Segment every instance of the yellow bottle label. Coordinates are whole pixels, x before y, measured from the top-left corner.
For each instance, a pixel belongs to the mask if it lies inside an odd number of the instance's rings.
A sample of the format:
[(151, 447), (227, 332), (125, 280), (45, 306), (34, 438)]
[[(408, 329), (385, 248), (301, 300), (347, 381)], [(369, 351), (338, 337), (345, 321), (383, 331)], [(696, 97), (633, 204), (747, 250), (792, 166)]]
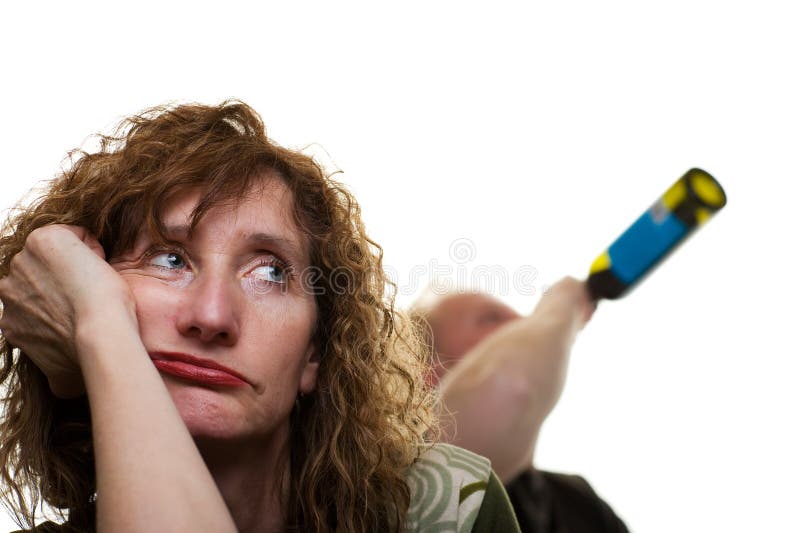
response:
[(592, 264), (590, 268), (590, 274), (603, 271), (610, 269), (611, 265), (611, 260), (608, 251), (606, 251), (599, 256), (598, 256)]
[(681, 179), (674, 183), (663, 195), (661, 200), (666, 207), (672, 212), (678, 205), (683, 202), (687, 195), (687, 190), (685, 182)]
[(700, 200), (712, 207), (717, 207), (722, 206), (725, 202), (725, 195), (716, 181), (703, 173), (695, 172), (689, 178), (693, 190)]

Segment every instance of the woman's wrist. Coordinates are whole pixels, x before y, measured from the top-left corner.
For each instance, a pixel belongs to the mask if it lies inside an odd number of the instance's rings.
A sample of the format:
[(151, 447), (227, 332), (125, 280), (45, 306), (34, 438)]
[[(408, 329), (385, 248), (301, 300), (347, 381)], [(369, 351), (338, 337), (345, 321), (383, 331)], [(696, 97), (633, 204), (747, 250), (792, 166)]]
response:
[(135, 312), (123, 303), (115, 302), (114, 306), (119, 310), (108, 309), (91, 311), (82, 313), (75, 326), (75, 345), (77, 362), (85, 376), (87, 365), (93, 363), (97, 357), (118, 351), (120, 347), (132, 343), (141, 344)]

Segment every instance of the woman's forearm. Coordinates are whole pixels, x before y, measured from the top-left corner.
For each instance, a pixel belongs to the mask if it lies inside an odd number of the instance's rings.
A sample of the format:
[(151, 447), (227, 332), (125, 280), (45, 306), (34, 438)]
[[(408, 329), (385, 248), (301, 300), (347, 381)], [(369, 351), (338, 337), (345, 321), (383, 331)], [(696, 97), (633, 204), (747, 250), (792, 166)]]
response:
[(236, 531), (233, 521), (223, 500), (161, 378), (148, 356), (137, 331), (126, 321), (86, 320), (78, 333), (78, 351), (91, 409), (97, 482), (97, 519), (99, 532), (135, 532)]

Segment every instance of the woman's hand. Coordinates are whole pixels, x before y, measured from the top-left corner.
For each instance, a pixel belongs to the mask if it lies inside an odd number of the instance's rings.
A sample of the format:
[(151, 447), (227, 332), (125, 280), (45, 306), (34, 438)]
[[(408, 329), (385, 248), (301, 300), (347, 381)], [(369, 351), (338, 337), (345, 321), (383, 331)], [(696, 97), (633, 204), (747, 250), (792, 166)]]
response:
[(8, 276), (0, 281), (0, 295), (4, 308), (0, 329), (8, 342), (22, 350), (44, 373), (54, 394), (60, 397), (76, 397), (84, 393), (79, 354), (76, 347), (78, 322), (110, 313), (124, 312), (136, 325), (135, 308), (127, 284), (105, 261), (103, 249), (97, 240), (81, 227), (61, 225), (51, 225), (34, 230), (28, 237), (24, 248), (12, 259)]

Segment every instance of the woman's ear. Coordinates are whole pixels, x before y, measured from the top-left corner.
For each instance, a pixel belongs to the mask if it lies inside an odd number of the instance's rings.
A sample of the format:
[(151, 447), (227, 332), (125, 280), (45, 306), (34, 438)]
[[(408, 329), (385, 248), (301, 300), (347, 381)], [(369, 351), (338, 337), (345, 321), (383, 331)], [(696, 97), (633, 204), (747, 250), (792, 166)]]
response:
[(311, 343), (305, 355), (305, 365), (302, 371), (299, 387), (299, 392), (302, 394), (309, 394), (315, 390), (320, 360), (319, 352), (313, 342)]

